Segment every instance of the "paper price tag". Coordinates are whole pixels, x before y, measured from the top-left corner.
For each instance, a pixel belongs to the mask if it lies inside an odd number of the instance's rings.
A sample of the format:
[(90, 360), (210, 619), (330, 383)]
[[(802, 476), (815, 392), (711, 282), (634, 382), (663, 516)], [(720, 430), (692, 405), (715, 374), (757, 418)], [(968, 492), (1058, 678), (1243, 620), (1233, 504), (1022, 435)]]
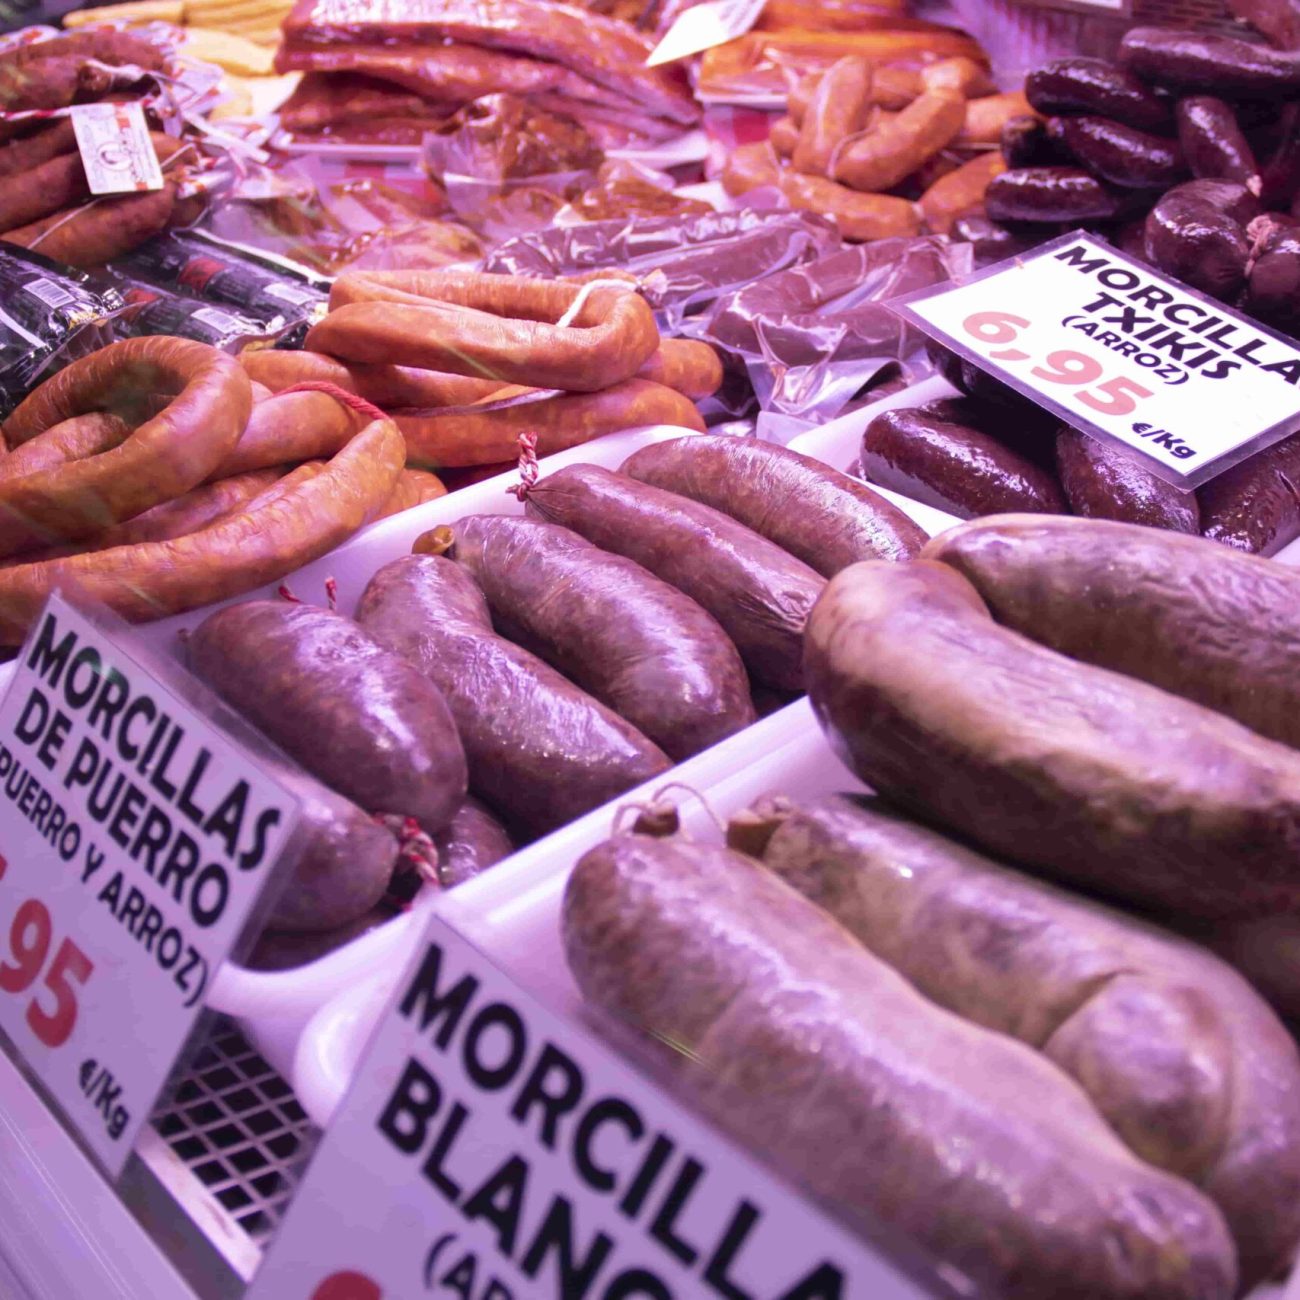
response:
[(708, 0), (681, 13), (647, 59), (646, 66), (655, 66), (680, 59), (734, 39), (750, 30), (763, 10), (766, 0)]
[(299, 803), (231, 740), (121, 649), (103, 629), (55, 594), (34, 627), (0, 707), (0, 1027), (76, 1131), (113, 1177), (119, 1174), (203, 1006), (204, 993), (238, 936), (297, 820)]
[(164, 181), (142, 108), (137, 101), (123, 104), (100, 103), (75, 106), (71, 109), (73, 127), (91, 194), (100, 195), (157, 190), (163, 187)]
[(1181, 488), (1191, 489), (1300, 427), (1300, 345), (1085, 234), (1076, 232), (988, 269), (960, 285), (923, 289), (891, 304), (928, 333), (1076, 428), (1139, 453), (1150, 471)]
[(577, 1027), (548, 1011), (435, 915), (372, 1039), (350, 1090), (331, 1123), (246, 1300), (412, 1300), (415, 1296), (483, 1300), (658, 1300), (702, 1296), (775, 1300), (921, 1300), (930, 1290), (827, 1218)]

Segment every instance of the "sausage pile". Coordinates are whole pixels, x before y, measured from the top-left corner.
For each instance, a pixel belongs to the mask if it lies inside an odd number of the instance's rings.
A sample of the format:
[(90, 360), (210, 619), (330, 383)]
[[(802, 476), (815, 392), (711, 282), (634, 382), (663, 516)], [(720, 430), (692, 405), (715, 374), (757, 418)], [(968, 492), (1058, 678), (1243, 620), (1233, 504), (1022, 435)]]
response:
[(980, 205), (990, 180), (1006, 168), (995, 146), (1005, 121), (1028, 108), (1020, 92), (998, 96), (984, 66), (965, 55), (944, 59), (917, 70), (875, 65), (863, 57), (846, 56), (824, 72), (808, 77), (789, 94), (787, 116), (776, 121), (768, 142), (740, 146), (731, 152), (721, 178), (729, 194), (739, 195), (759, 187), (776, 186), (792, 207), (832, 215), (845, 239), (859, 241), (918, 234), (923, 229), (947, 234), (958, 216)]
[(1300, 435), (1293, 435), (1251, 456), (1194, 491), (1180, 490), (1147, 469), (1136, 455), (1066, 426), (986, 373), (949, 353), (938, 358), (945, 377), (964, 392), (962, 397), (889, 410), (875, 417), (863, 435), (859, 468), (865, 479), (963, 519), (1009, 512), (1062, 513), (1139, 524), (1176, 532), (1200, 535), (1242, 551), (1271, 556), (1300, 536), (1300, 499), (1293, 486), (1300, 478)]
[(1001, 145), (1009, 168), (989, 184), (984, 205), (988, 216), (1004, 223), (1117, 223), (1120, 245), (1166, 272), (1280, 330), (1294, 334), (1300, 326), (1300, 239), (1295, 232), (1300, 200), (1300, 55), (1229, 37), (1158, 28), (1134, 28), (1124, 36), (1116, 62), (1080, 57), (1061, 58), (1031, 73), (1025, 83), (1026, 98), (1038, 114), (1014, 118), (1004, 128)]
[[(536, 481), (525, 492), (526, 515), (469, 515), (416, 541), (415, 552), (379, 568), (361, 595), (354, 616), (282, 600), (255, 600), (213, 612), (187, 640), (190, 668), (310, 774), (306, 846), (256, 959), (267, 966), (298, 963), (350, 938), (385, 915), (399, 866), (416, 861), (419, 875), (447, 887), (470, 877), (521, 844), (563, 825), (746, 727), (758, 716), (754, 699), (800, 690), (803, 625), (827, 575), (862, 558), (904, 559), (919, 552), (925, 536), (892, 506), (846, 476), (783, 448), (740, 439), (699, 437), (654, 443), (631, 456), (619, 473), (577, 464)], [(427, 837), (419, 852), (409, 848), (412, 835)]]
[(512, 276), (455, 272), (352, 272), (339, 277), (331, 290), (329, 314), (307, 335), (305, 352), (246, 352), (242, 358), (251, 377), (275, 391), (306, 380), (323, 380), (358, 394), (388, 411), (406, 438), (409, 461), (436, 469), (507, 464), (516, 453), (520, 433), (536, 433), (538, 454), (545, 455), (621, 429), (658, 424), (704, 429), (693, 401), (715, 392), (723, 377), (720, 361), (708, 343), (661, 339), (650, 308), (634, 290), (620, 280), (596, 280), (585, 284), (523, 280)]
[(323, 392), (300, 392), (254, 401), (253, 387), (236, 360), (213, 347), (187, 340), (152, 337), (118, 342), (73, 363), (31, 393), (0, 427), (6, 452), (0, 458), (0, 643), (16, 646), (52, 588), (61, 583), (103, 603), (131, 621), (148, 621), (242, 593), (286, 574), (332, 549), (373, 519), (444, 492), (436, 477), (405, 470), (402, 435), (388, 419), (370, 419)]
[(854, 564), (831, 579), (808, 620), (805, 661), (812, 705), (831, 742), (875, 795), (825, 797), (801, 806), (773, 797), (732, 818), (726, 848), (644, 830), (615, 836), (580, 859), (567, 886), (562, 927), (569, 963), (584, 995), (645, 1033), (708, 1115), (865, 1223), (892, 1225), (996, 1296), (1230, 1300), (1285, 1268), (1300, 1238), (1300, 1053), (1261, 996), (1223, 962), (1156, 925), (1217, 925), (1300, 914), (1298, 663), (1300, 576), (1276, 564), (1147, 527), (1025, 514), (968, 523), (933, 539), (914, 562)]
[(70, 105), (102, 101), (121, 102), (140, 98), (142, 84), (154, 85), (167, 66), (165, 53), (147, 39), (128, 33), (100, 27), (0, 51), (0, 234), (0, 240), (32, 249), (68, 266), (99, 267), (163, 231), (176, 215), (181, 141), (155, 130), (150, 136), (167, 182), (160, 190), (96, 198), (91, 196), (70, 118), (64, 115)]

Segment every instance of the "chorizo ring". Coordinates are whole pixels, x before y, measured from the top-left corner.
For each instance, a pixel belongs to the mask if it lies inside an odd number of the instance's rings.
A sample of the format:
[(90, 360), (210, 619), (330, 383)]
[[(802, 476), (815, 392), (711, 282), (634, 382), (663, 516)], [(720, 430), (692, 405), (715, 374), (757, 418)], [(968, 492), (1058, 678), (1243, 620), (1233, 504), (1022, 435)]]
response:
[(392, 363), (534, 386), (596, 392), (633, 376), (659, 345), (659, 336), (650, 307), (636, 294), (619, 286), (526, 280), (511, 276), (446, 272), (396, 271), (341, 275), (330, 293), (330, 313), (309, 332), (305, 345), (351, 362)]
[(539, 457), (621, 430), (664, 423), (703, 432), (704, 424), (692, 402), (678, 391), (641, 379), (630, 379), (599, 393), (571, 393), (503, 406), (499, 402), (528, 394), (505, 391), (497, 398), (476, 406), (429, 412), (393, 411), (392, 417), (406, 439), (408, 457), (413, 465), (427, 465), (435, 469), (510, 461), (517, 456), (519, 433), (537, 432)]
[(72, 417), (100, 410), (137, 424), (143, 402), (158, 392), (177, 395), (161, 412), (145, 420), (118, 446), (76, 462), (0, 481), (0, 555), (53, 540), (72, 540), (91, 535), (195, 488), (237, 443), (252, 410), (250, 382), (233, 357), (201, 343), (159, 336), (117, 342), (76, 362), (54, 376), (22, 402), (0, 429), (7, 445), (17, 446)]
[(17, 645), (55, 585), (70, 586), (104, 603), (130, 621), (144, 622), (238, 595), (281, 577), (332, 549), (374, 518), (392, 493), (405, 458), (401, 435), (389, 420), (371, 422), (319, 472), (309, 465), (295, 469), (242, 512), (181, 538), (60, 559), (17, 565), (0, 573), (0, 644)]
[(92, 412), (58, 423), (7, 454), (0, 455), (0, 480), (22, 476), (100, 454), (117, 446), (131, 434), (131, 427), (118, 416), (103, 412)]
[(656, 351), (639, 370), (636, 377), (666, 386), (694, 401), (710, 396), (720, 387), (723, 379), (722, 363), (715, 349), (708, 343), (692, 340), (663, 339)]
[(97, 268), (109, 262), (163, 231), (171, 219), (176, 200), (175, 182), (168, 182), (159, 190), (98, 199), (70, 212), (61, 212), (3, 234), (0, 239), (39, 252), (55, 261), (79, 268)]
[(332, 456), (342, 449), (359, 428), (357, 418), (343, 405), (323, 392), (306, 391), (275, 394), (254, 406), (240, 440), (207, 477), (210, 482), (250, 471)]

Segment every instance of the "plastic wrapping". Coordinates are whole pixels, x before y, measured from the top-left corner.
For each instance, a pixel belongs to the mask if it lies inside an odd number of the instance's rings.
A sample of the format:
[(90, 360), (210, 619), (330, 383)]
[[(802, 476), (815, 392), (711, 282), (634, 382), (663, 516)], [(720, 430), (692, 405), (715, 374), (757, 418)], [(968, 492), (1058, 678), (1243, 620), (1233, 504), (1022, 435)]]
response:
[(970, 272), (970, 249), (938, 237), (886, 240), (839, 249), (746, 286), (718, 302), (706, 320), (694, 324), (690, 333), (742, 358), (759, 404), (764, 411), (811, 420), (827, 420), (842, 412), (878, 370), (892, 362), (907, 361), (916, 377), (929, 369), (923, 354), (924, 339), (886, 305), (890, 298)]
[(113, 337), (110, 318), (122, 309), (122, 299), (113, 289), (97, 284), (90, 276), (57, 264), (40, 255), (7, 244), (0, 247), (0, 417), (7, 415), (26, 393), (55, 370), (106, 345)]
[(121, 296), (126, 306), (113, 322), (114, 338), (120, 339), (159, 335), (189, 339), (235, 353), (252, 340), (270, 342), (278, 331), (262, 321), (242, 315), (224, 305), (219, 306), (174, 293), (157, 285), (119, 280)]

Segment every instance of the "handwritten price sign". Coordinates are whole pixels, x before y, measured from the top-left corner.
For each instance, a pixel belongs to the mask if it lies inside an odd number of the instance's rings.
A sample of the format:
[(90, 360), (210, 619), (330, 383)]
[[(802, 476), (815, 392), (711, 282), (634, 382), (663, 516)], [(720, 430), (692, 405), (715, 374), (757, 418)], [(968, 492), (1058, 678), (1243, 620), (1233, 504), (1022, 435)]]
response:
[(128, 654), (97, 624), (55, 595), (27, 640), (0, 709), (0, 1028), (83, 1141), (114, 1176), (121, 1169), (202, 1008), (210, 979), (237, 939), (297, 820), (298, 802), (223, 732)]
[(1001, 263), (959, 285), (918, 291), (893, 304), (903, 315), (951, 349), (1080, 430), (1138, 452), (1152, 471), (1183, 489), (1192, 488), (1300, 427), (1300, 352), (1295, 343), (1127, 257), (1089, 235), (1078, 233), (1055, 240), (1030, 255)]

